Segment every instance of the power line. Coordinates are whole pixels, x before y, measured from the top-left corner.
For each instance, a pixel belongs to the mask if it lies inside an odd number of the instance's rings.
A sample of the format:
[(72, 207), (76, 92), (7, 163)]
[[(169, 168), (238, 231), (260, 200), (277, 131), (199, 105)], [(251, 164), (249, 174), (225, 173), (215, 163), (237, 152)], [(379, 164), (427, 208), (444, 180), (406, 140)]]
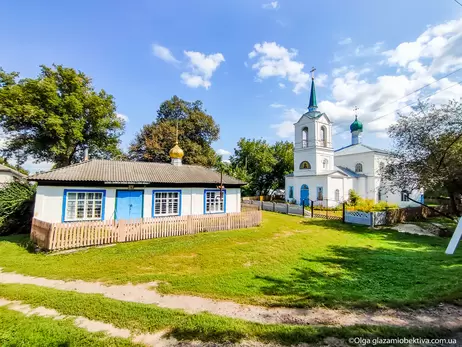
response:
[[(387, 116), (403, 109), (409, 107), (414, 104), (415, 104), (421, 100), (418, 100), (410, 104), (406, 105), (391, 112), (385, 114), (381, 116), (374, 118), (371, 120), (367, 122), (365, 122), (365, 124), (369, 124), (371, 123)], [(458, 85), (462, 84), (462, 80), (448, 87), (443, 89), (441, 89), (423, 99), (424, 100), (426, 100), (435, 95), (446, 90)], [(343, 131), (335, 134), (334, 136), (336, 136), (349, 131), (345, 130)]]
[(454, 0), (454, 1), (462, 7), (462, 2), (461, 4), (458, 0)]

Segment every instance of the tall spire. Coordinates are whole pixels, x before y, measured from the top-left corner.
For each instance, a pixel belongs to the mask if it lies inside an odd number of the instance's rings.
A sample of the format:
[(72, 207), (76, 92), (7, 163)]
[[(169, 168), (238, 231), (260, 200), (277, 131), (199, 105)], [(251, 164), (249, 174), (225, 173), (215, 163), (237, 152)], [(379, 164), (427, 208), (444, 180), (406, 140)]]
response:
[(312, 75), (312, 79), (311, 88), (310, 99), (308, 108), (309, 112), (315, 111), (317, 108), (316, 92), (315, 88), (314, 77), (314, 71), (317, 70), (313, 67), (311, 71), (310, 71)]

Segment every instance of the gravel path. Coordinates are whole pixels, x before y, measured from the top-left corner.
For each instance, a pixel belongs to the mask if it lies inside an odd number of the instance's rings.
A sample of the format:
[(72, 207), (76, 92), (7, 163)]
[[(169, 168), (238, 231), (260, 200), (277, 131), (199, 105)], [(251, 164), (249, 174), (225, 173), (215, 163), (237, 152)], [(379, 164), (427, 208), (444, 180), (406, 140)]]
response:
[(99, 283), (80, 281), (64, 281), (28, 276), (14, 273), (4, 272), (0, 270), (0, 283), (21, 284), (29, 284), (61, 290), (92, 294), (101, 294), (109, 298), (124, 301), (158, 305), (156, 306), (173, 309), (182, 309), (188, 313), (197, 313), (205, 311), (213, 314), (255, 322), (264, 323), (311, 325), (346, 326), (361, 324), (399, 326), (456, 328), (462, 326), (462, 308), (452, 305), (444, 304), (428, 309), (406, 310), (383, 309), (375, 310), (338, 310), (323, 308), (309, 308), (305, 309), (289, 308), (270, 308), (248, 305), (243, 305), (228, 301), (222, 301), (187, 295), (161, 295), (153, 288), (157, 283), (114, 285), (106, 285)]

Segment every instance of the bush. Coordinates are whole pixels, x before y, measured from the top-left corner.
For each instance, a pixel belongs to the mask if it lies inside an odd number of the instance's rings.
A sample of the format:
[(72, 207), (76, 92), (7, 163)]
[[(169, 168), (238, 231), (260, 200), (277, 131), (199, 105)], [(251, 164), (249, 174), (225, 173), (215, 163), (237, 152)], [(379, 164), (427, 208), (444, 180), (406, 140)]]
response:
[(23, 233), (29, 233), (33, 216), (33, 212), (36, 189), (36, 185), (31, 185), (27, 182), (9, 182), (0, 187), (0, 235), (5, 235)]
[(359, 196), (354, 190), (350, 190), (349, 195), (348, 206), (352, 206), (358, 211), (368, 212), (375, 211), (382, 211), (387, 209), (398, 208), (398, 204), (390, 204), (385, 201), (380, 201), (376, 203), (371, 199), (365, 199)]

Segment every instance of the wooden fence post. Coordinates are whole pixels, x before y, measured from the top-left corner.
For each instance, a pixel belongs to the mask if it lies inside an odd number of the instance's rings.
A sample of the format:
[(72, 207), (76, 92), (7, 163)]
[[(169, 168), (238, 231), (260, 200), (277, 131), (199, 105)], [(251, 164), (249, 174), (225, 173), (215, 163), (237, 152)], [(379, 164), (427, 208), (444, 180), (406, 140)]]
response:
[(315, 202), (311, 201), (311, 216), (313, 219), (314, 215), (314, 203)]
[(286, 214), (289, 214), (289, 204), (286, 204), (287, 208), (286, 209)]
[(342, 209), (342, 222), (345, 223), (345, 213), (346, 209), (345, 202), (343, 202)]
[(305, 215), (305, 199), (303, 199), (302, 204), (302, 214), (304, 218)]
[(118, 239), (117, 237), (118, 242), (125, 242), (125, 236), (126, 231), (125, 220), (120, 220), (116, 222), (117, 224), (117, 228), (116, 228), (118, 235)]
[(275, 202), (273, 202), (273, 212), (275, 212), (275, 206), (276, 206)]

